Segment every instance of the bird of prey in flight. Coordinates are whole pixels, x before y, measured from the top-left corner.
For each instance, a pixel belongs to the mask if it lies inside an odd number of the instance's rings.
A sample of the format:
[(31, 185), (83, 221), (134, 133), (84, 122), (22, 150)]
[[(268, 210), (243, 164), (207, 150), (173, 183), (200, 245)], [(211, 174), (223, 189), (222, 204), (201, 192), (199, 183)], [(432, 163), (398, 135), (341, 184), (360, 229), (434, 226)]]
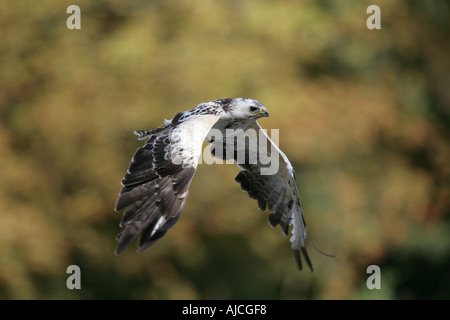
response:
[[(257, 200), (259, 209), (263, 211), (267, 208), (272, 212), (268, 215), (268, 222), (273, 227), (279, 226), (286, 237), (292, 224), (291, 242), (297, 266), (301, 271), (302, 267), (301, 253), (312, 272), (313, 268), (306, 249), (307, 234), (293, 168), (287, 157), (260, 127), (256, 119), (270, 116), (267, 109), (261, 102), (247, 98), (228, 98), (199, 104), (196, 108), (178, 113), (170, 120), (165, 120), (164, 126), (151, 130), (138, 130), (134, 132), (140, 140), (146, 139), (145, 144), (137, 150), (121, 183), (122, 187), (115, 206), (115, 212), (124, 211), (120, 226), (124, 229), (117, 235), (118, 245), (114, 253), (120, 254), (140, 235), (138, 252), (142, 252), (153, 245), (176, 223), (180, 216), (187, 198), (190, 185), (196, 171), (204, 140), (210, 143), (212, 156), (235, 162), (241, 170), (235, 180), (251, 198)], [(277, 161), (277, 171), (270, 172), (269, 161)], [(248, 134), (252, 130), (258, 134)], [(259, 150), (262, 145), (266, 150)]]

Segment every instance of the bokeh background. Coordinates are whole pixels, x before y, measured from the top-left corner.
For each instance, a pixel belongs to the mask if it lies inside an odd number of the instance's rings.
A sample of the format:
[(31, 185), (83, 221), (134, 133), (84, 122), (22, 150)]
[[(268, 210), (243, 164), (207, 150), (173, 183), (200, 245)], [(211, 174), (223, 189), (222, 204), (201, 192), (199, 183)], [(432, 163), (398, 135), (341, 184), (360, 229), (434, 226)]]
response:
[[(448, 1), (263, 1), (156, 0), (38, 1), (1, 1), (0, 7), (0, 299), (450, 299), (450, 174), (449, 5)], [(271, 117), (259, 121), (264, 128), (280, 130), (280, 145), (293, 163), (310, 236), (318, 248), (337, 257), (329, 258), (308, 247), (316, 271), (297, 271), (288, 239), (279, 230), (268, 227), (267, 212), (262, 213), (233, 180), (239, 169), (232, 165), (200, 165), (181, 219), (154, 248), (142, 254), (135, 253), (136, 245), (118, 257), (113, 254), (121, 216), (113, 210), (121, 179), (135, 150), (142, 144), (132, 133), (136, 129), (156, 128), (177, 112), (195, 107), (199, 103), (226, 97), (250, 97), (261, 101), (269, 108)], [(381, 7), (381, 30), (368, 30), (366, 8), (373, 3)], [(72, 3), (81, 7), (81, 30), (66, 29), (67, 9)], [(381, 268), (381, 290), (368, 290), (366, 268), (373, 263)], [(81, 290), (66, 289), (67, 267), (74, 264), (81, 268)]]

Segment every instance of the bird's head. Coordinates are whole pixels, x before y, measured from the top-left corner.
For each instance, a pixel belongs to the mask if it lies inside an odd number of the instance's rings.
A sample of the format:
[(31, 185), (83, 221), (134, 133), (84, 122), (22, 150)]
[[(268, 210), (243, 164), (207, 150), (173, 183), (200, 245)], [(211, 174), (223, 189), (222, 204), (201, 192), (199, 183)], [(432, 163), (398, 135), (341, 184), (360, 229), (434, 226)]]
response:
[(250, 119), (255, 120), (262, 117), (268, 117), (269, 115), (267, 108), (259, 101), (248, 98), (230, 98), (226, 99), (216, 100), (212, 102), (220, 105), (224, 110), (227, 113), (232, 117), (236, 119)]

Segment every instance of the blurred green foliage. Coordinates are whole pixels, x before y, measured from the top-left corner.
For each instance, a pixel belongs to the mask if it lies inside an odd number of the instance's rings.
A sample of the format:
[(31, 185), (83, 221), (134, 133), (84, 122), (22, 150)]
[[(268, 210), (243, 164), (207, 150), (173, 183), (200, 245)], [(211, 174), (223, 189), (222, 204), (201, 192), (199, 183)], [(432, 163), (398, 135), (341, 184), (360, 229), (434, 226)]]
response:
[[(0, 3), (0, 299), (333, 299), (450, 298), (450, 184), (449, 3), (445, 1), (222, 1), (152, 0), (42, 1), (38, 3), (20, 0)], [(280, 129), (280, 145), (294, 165), (310, 236), (318, 247), (337, 256), (331, 260), (309, 248), (316, 271), (297, 272), (288, 239), (268, 227), (266, 217), (233, 180), (239, 169), (232, 165), (199, 166), (182, 218), (154, 248), (140, 255), (131, 248), (119, 257), (113, 255), (120, 216), (113, 209), (122, 177), (136, 148), (141, 145), (131, 133), (136, 129), (155, 128), (178, 112), (213, 99), (242, 96), (257, 99), (269, 107), (271, 118), (260, 120), (262, 127)], [(82, 290), (66, 289), (66, 267), (73, 264), (81, 266)], [(381, 30), (366, 29), (366, 8), (372, 3), (381, 6)], [(373, 263), (381, 267), (381, 290), (366, 289), (366, 268)], [(81, 9), (81, 30), (66, 29), (67, 5), (76, 3)]]

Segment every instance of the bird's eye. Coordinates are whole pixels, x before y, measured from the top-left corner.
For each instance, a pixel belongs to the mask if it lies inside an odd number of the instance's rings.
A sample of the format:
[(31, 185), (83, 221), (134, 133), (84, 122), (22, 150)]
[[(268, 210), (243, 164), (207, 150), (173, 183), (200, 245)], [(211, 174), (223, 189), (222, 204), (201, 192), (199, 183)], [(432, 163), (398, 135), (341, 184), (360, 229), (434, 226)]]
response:
[(254, 106), (252, 106), (249, 108), (251, 112), (255, 112), (254, 111), (258, 110), (258, 108)]

